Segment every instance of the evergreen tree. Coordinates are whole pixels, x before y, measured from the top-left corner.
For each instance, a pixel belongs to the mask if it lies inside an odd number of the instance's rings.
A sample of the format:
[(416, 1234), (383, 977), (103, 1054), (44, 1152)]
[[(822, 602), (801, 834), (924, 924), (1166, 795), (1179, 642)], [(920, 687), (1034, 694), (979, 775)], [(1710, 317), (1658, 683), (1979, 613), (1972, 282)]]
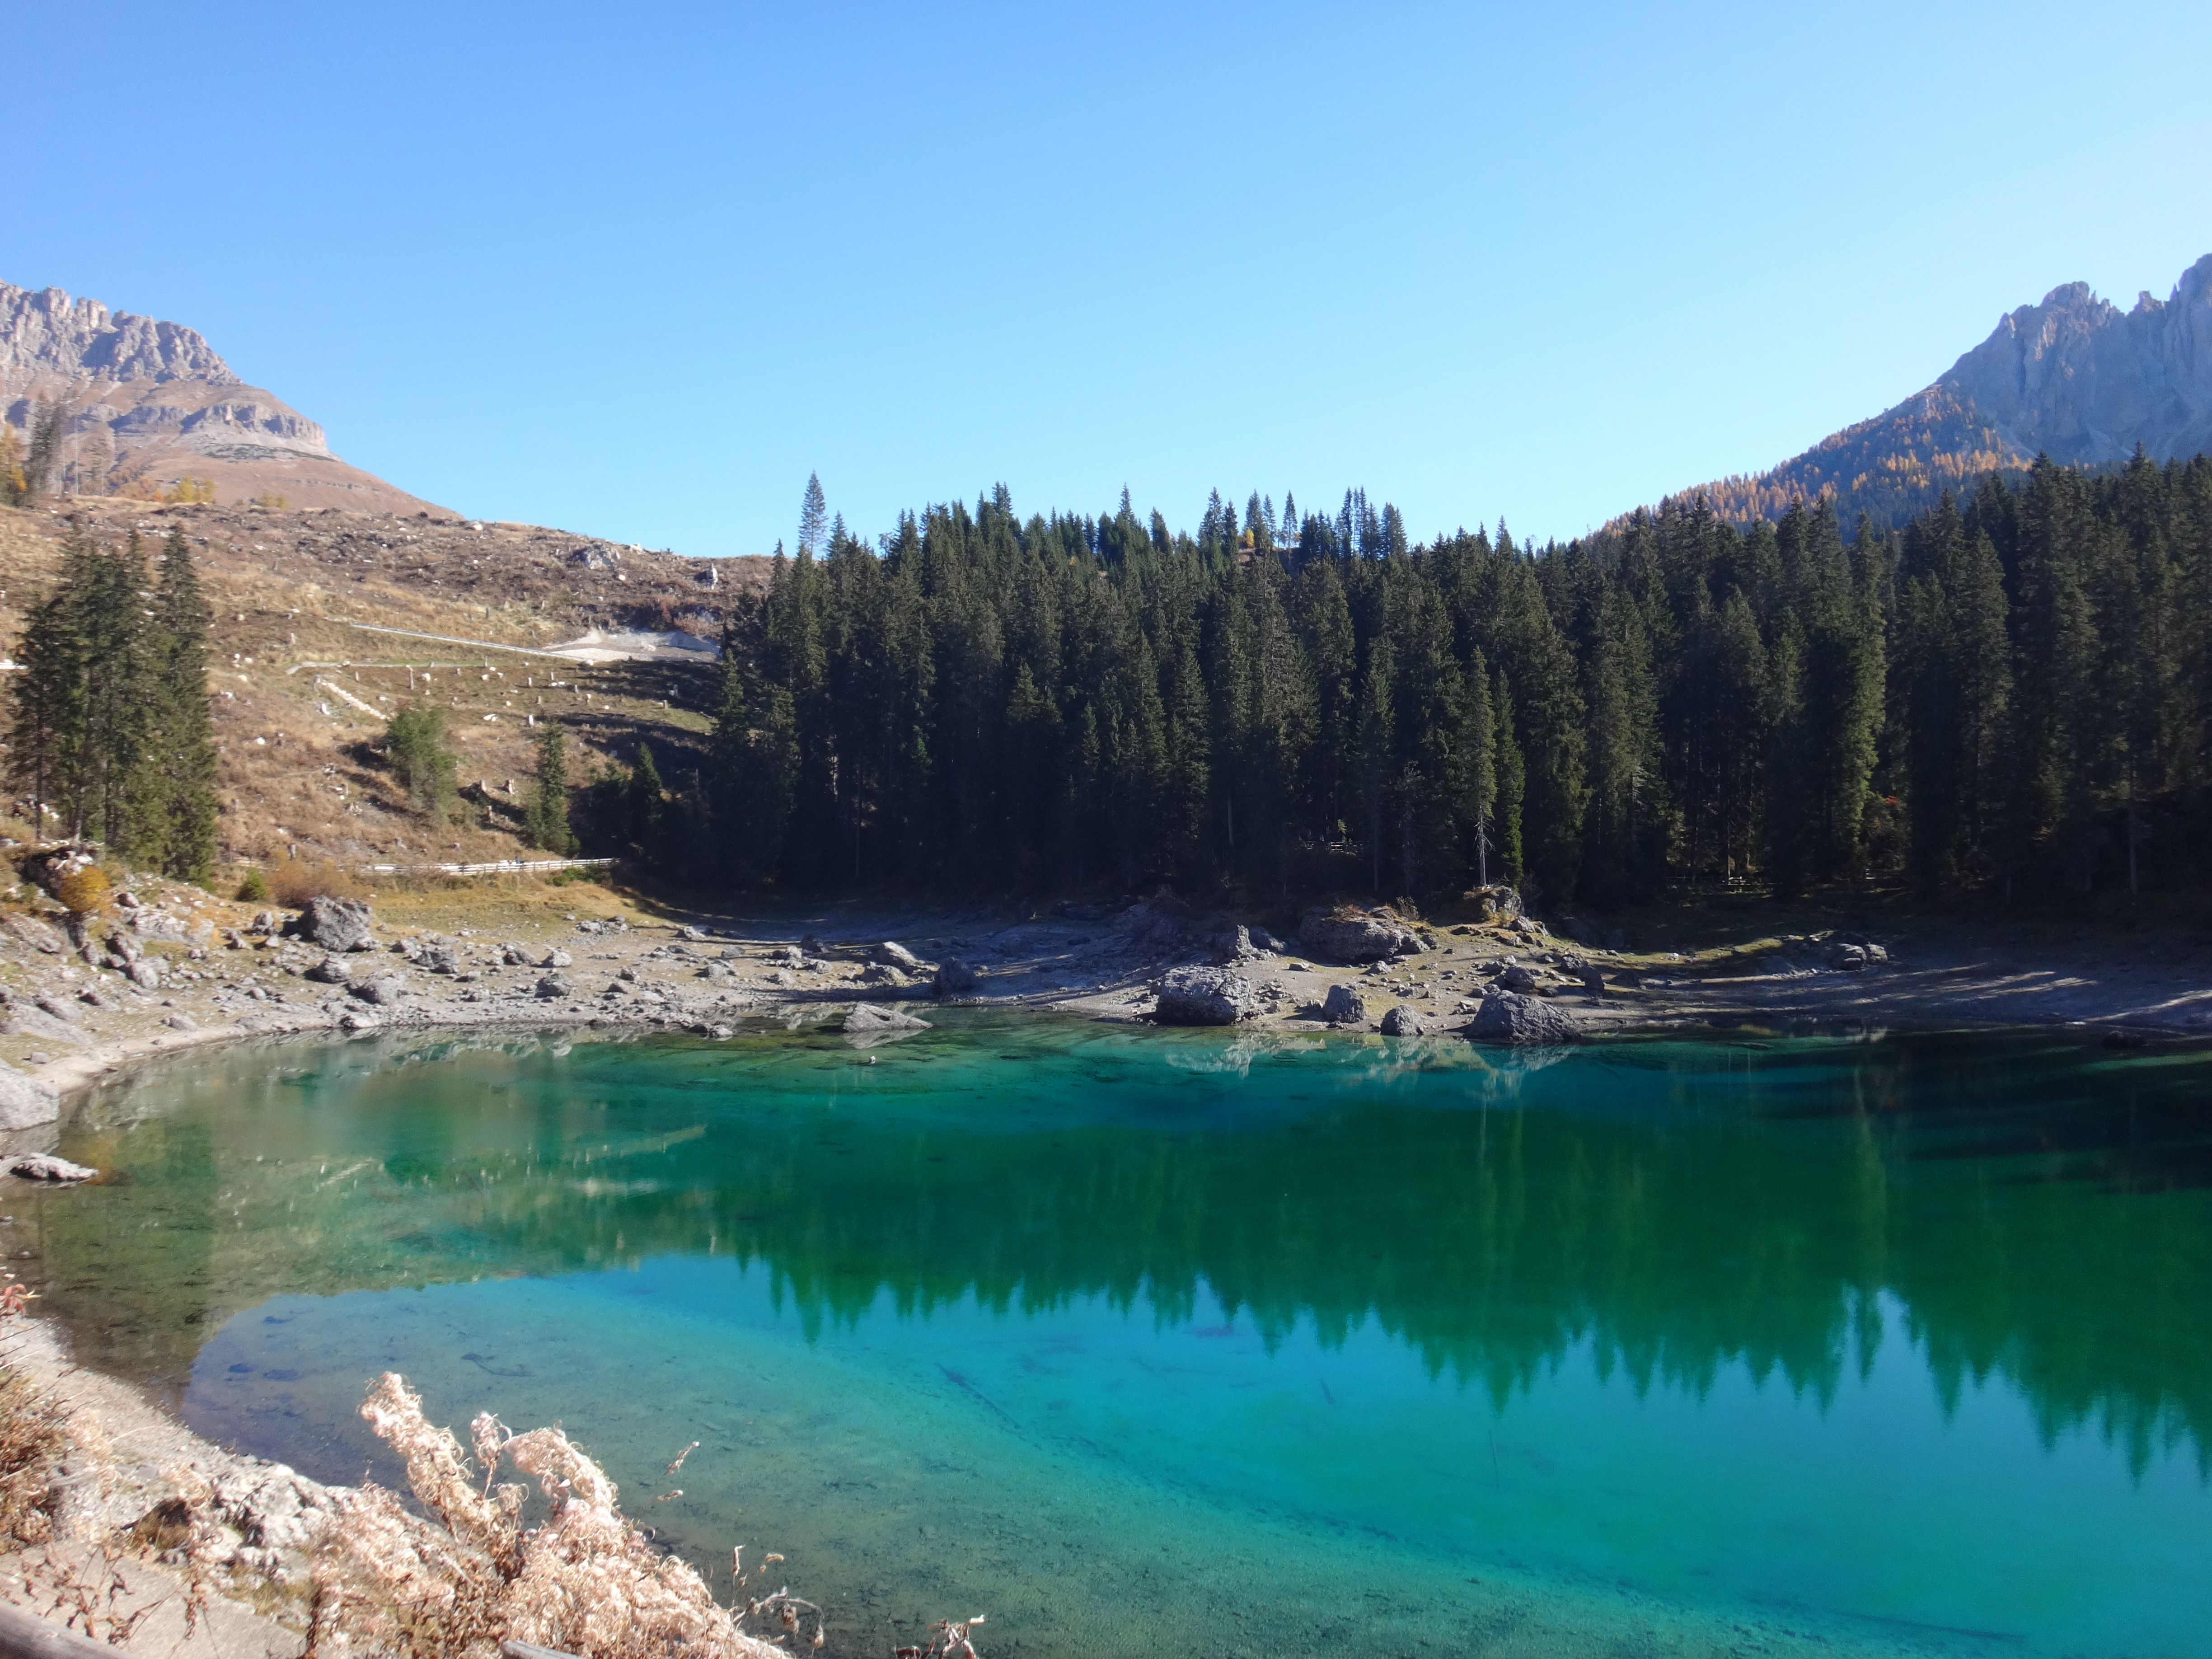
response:
[(456, 800), (457, 758), (444, 747), (447, 711), (433, 705), (418, 703), (403, 708), (387, 722), (386, 754), (412, 805), (441, 827), (450, 820)]
[[(28, 606), (25, 629), (14, 651), (21, 667), (8, 683), (10, 720), (8, 757), (11, 783), (28, 793), (34, 829), (45, 836), (56, 805), (72, 799), (83, 736), (84, 649), (70, 586), (66, 576), (60, 587)], [(64, 545), (64, 569), (83, 567), (88, 550), (74, 538)]]
[(22, 506), (28, 498), (29, 489), (24, 470), (24, 454), (21, 442), (14, 428), (3, 421), (0, 421), (0, 503), (13, 506)]
[(652, 861), (661, 856), (666, 816), (666, 792), (649, 744), (639, 743), (636, 761), (627, 782), (628, 825), (630, 841)]
[(819, 559), (827, 550), (828, 512), (825, 497), (817, 474), (811, 474), (802, 499), (798, 536), (798, 549), (803, 556)]
[(21, 498), (27, 500), (46, 495), (56, 486), (62, 470), (68, 423), (66, 410), (59, 403), (33, 409), (29, 430), (29, 445), (23, 468), (25, 482)]
[(556, 721), (549, 720), (540, 727), (536, 741), (536, 761), (531, 791), (526, 804), (526, 839), (530, 846), (562, 856), (574, 854), (578, 841), (569, 823), (568, 768), (564, 728)]
[(70, 814), (74, 835), (93, 836), (122, 850), (130, 843), (131, 787), (145, 755), (149, 714), (149, 632), (143, 599), (147, 574), (142, 544), (135, 530), (122, 550), (91, 555), (75, 596), (76, 627), (82, 653), (82, 737)]
[(1525, 873), (1522, 833), (1522, 813), (1526, 788), (1526, 769), (1516, 736), (1515, 710), (1507, 679), (1502, 669), (1495, 671), (1491, 701), (1497, 725), (1496, 751), (1498, 780), (1495, 817), (1496, 845), (1500, 859), (1501, 873), (1508, 883), (1518, 884)]
[(139, 764), (128, 794), (129, 853), (139, 862), (179, 878), (204, 882), (212, 870), (219, 815), (216, 781), (218, 764), (207, 681), (210, 611), (182, 530), (173, 528), (165, 540), (155, 594), (154, 614), (145, 644), (144, 728)]

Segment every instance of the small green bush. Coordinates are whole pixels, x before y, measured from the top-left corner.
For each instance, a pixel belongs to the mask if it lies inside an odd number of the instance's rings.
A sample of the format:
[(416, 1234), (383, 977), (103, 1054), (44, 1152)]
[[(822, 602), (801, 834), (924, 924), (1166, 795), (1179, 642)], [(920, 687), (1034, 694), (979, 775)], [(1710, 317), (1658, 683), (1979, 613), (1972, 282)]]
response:
[(249, 869), (239, 884), (235, 896), (236, 902), (246, 903), (265, 903), (270, 899), (270, 889), (263, 872), (258, 869)]

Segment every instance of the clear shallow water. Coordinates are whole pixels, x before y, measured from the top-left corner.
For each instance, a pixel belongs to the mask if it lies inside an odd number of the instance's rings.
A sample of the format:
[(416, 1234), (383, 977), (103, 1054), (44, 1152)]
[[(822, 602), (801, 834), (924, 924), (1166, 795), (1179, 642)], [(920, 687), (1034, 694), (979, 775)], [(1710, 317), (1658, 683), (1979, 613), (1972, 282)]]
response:
[[(354, 1413), (370, 1376), (400, 1369), (450, 1424), (488, 1407), (519, 1426), (558, 1419), (609, 1465), (633, 1511), (708, 1566), (736, 1542), (784, 1552), (793, 1583), (831, 1607), (836, 1650), (876, 1653), (943, 1614), (988, 1610), (994, 1655), (1197, 1651), (1401, 1653), (1829, 1650), (2178, 1654), (2211, 1651), (2212, 1057), (2114, 1054), (2039, 1035), (1604, 1043), (1522, 1063), (1441, 1043), (1279, 1042), (982, 1016), (861, 1055), (836, 1038), (765, 1032), (732, 1043), (359, 1042), (211, 1053), (106, 1092), (64, 1136), (64, 1153), (120, 1173), (114, 1185), (15, 1197), (10, 1230), (85, 1358), (163, 1389), (199, 1430), (337, 1480), (398, 1474)], [(662, 1468), (690, 1439), (703, 1443), (674, 1481)]]

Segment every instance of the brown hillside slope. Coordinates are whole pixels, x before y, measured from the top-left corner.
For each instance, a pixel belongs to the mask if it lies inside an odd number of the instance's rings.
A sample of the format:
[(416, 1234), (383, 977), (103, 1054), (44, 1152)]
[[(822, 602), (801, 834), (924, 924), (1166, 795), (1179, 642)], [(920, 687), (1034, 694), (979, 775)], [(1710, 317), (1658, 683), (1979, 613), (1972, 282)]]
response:
[[(71, 521), (103, 544), (119, 545), (135, 528), (152, 556), (172, 526), (181, 526), (195, 550), (215, 614), (210, 678), (222, 762), (220, 860), (269, 862), (293, 856), (351, 864), (483, 861), (514, 857), (532, 750), (529, 718), (561, 720), (571, 733), (571, 779), (581, 783), (602, 759), (629, 761), (641, 738), (653, 741), (665, 772), (704, 734), (714, 681), (711, 657), (701, 653), (592, 666), (533, 653), (592, 629), (681, 629), (713, 641), (737, 597), (765, 584), (766, 559), (703, 561), (617, 546), (556, 530), (439, 517), (355, 514), (82, 498), (27, 511), (0, 508), (0, 645), (13, 646), (26, 608), (51, 582)], [(368, 749), (402, 702), (425, 697), (447, 707), (465, 805), (453, 827), (438, 835), (409, 809)]]

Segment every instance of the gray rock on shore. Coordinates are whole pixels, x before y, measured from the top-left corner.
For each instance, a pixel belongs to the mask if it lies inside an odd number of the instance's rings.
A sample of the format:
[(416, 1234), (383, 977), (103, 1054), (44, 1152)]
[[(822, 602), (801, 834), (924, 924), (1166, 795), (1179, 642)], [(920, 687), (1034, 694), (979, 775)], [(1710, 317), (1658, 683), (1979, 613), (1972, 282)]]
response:
[(1423, 947), (1417, 935), (1390, 915), (1351, 911), (1333, 911), (1317, 908), (1307, 913), (1301, 921), (1299, 939), (1309, 953), (1343, 963), (1355, 965), (1417, 953)]
[(975, 969), (958, 958), (947, 958), (938, 966), (933, 981), (934, 994), (940, 998), (968, 996), (976, 992), (980, 979)]
[(1170, 969), (1160, 981), (1154, 1016), (1158, 1023), (1183, 1025), (1227, 1025), (1256, 1016), (1261, 1009), (1251, 981), (1224, 968), (1194, 965)]
[(1486, 994), (1464, 1032), (1474, 1041), (1518, 1046), (1560, 1043), (1576, 1041), (1581, 1034), (1579, 1025), (1567, 1012), (1540, 999), (1496, 988)]
[(367, 902), (355, 899), (319, 896), (309, 899), (299, 916), (287, 926), (284, 932), (335, 953), (374, 950), (371, 913)]
[(1860, 935), (1839, 936), (1831, 945), (1830, 966), (1839, 971), (1863, 971), (1869, 967), (1887, 964), (1889, 957), (1886, 948)]
[(406, 995), (407, 983), (401, 976), (392, 974), (379, 974), (366, 981), (350, 985), (349, 988), (353, 996), (375, 1006), (394, 1006)]
[(897, 942), (886, 940), (875, 946), (871, 959), (877, 964), (895, 969), (907, 975), (917, 974), (923, 969), (923, 963), (914, 953)]
[(1407, 1005), (1401, 1004), (1391, 1007), (1382, 1017), (1380, 1028), (1384, 1035), (1397, 1037), (1417, 1037), (1430, 1035), (1431, 1024), (1422, 1014)]
[(347, 964), (337, 956), (326, 956), (319, 963), (305, 970), (305, 978), (315, 982), (331, 985), (344, 985), (349, 978)]
[(1334, 1024), (1365, 1024), (1367, 1012), (1364, 999), (1358, 991), (1346, 984), (1338, 983), (1331, 986), (1323, 1000), (1321, 1010), (1322, 1018)]
[(55, 1121), (58, 1115), (58, 1094), (50, 1086), (0, 1061), (0, 1130), (17, 1130)]

